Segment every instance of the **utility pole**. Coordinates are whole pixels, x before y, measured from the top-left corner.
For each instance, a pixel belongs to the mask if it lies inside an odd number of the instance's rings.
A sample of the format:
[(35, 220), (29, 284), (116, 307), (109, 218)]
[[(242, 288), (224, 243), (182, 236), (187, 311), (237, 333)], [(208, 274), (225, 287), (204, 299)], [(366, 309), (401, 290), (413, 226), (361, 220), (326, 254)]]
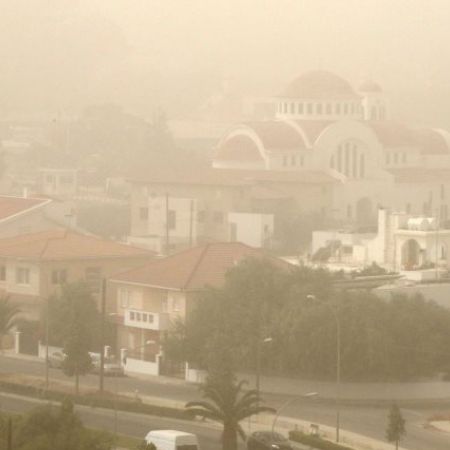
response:
[(11, 416), (8, 420), (7, 433), (7, 445), (6, 450), (12, 450), (12, 419)]
[(166, 224), (166, 228), (165, 232), (166, 236), (166, 256), (168, 256), (169, 252), (170, 239), (169, 232), (169, 195), (167, 191), (166, 193), (166, 199), (165, 203), (166, 209), (165, 207)]
[(193, 219), (194, 205), (194, 201), (192, 198), (190, 201), (190, 213), (189, 232), (189, 246), (191, 249), (193, 242)]
[(104, 369), (105, 357), (104, 353), (105, 341), (105, 332), (106, 310), (106, 278), (103, 278), (102, 283), (101, 306), (101, 337), (100, 341), (101, 345), (100, 352), (100, 359), (99, 382), (99, 392), (103, 394), (104, 386)]
[(45, 375), (45, 388), (47, 393), (48, 393), (49, 387), (49, 297), (47, 294), (46, 305), (46, 324), (45, 331), (46, 349), (45, 368), (46, 366)]

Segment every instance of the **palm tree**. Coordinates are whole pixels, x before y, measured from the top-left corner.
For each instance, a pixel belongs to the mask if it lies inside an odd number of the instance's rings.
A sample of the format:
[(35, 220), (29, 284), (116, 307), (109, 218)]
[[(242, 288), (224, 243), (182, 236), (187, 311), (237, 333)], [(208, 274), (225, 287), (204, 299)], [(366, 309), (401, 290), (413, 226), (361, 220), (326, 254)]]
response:
[(15, 305), (10, 302), (9, 296), (1, 296), (0, 299), (0, 350), (2, 349), (2, 345), (1, 345), (3, 337), (16, 325), (17, 321), (15, 316), (21, 312), (19, 308)]
[(223, 424), (222, 446), (223, 450), (237, 450), (237, 445), (238, 435), (245, 441), (245, 432), (239, 423), (244, 419), (260, 412), (275, 412), (275, 410), (269, 407), (259, 406), (261, 400), (257, 390), (255, 389), (243, 392), (243, 386), (247, 381), (242, 381), (238, 383), (231, 376), (224, 379), (208, 379), (206, 383), (201, 388), (204, 398), (211, 401), (193, 401), (186, 404), (187, 411), (195, 416), (200, 416)]

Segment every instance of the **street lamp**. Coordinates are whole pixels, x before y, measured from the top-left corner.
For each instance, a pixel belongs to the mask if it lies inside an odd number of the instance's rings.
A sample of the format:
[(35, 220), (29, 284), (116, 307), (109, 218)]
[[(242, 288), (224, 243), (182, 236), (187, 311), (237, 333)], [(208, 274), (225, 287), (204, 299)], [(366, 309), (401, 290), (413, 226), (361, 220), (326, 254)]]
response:
[(260, 375), (261, 355), (261, 344), (269, 343), (273, 341), (273, 337), (267, 337), (262, 340), (258, 340), (256, 359), (256, 388), (258, 396), (259, 398), (260, 392)]
[(317, 397), (318, 393), (316, 392), (311, 392), (304, 395), (297, 397), (292, 398), (285, 402), (279, 409), (276, 414), (272, 423), (271, 432), (271, 436), (273, 436), (274, 431), (276, 422), (280, 414), (286, 407), (295, 402), (303, 400)]
[[(330, 306), (326, 301), (321, 303), (328, 308), (332, 314), (335, 320), (336, 326), (337, 340), (336, 355), (336, 442), (339, 442), (340, 422), (340, 414), (341, 392), (341, 325), (339, 316), (334, 308)], [(317, 300), (316, 296), (308, 293), (307, 299), (313, 300)]]

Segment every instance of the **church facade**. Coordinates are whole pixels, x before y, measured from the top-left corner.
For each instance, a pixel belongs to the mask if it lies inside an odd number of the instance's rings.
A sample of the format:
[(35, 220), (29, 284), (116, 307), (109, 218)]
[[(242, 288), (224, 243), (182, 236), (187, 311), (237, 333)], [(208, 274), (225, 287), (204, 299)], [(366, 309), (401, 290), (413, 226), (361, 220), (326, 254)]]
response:
[(450, 193), (450, 133), (437, 129), (418, 129), (392, 120), (389, 113), (389, 103), (380, 86), (368, 80), (355, 90), (346, 80), (329, 72), (317, 71), (303, 74), (292, 82), (277, 98), (276, 115), (274, 120), (258, 121), (237, 124), (229, 128), (220, 141), (213, 162), (213, 167), (217, 169), (300, 172), (324, 172), (335, 179), (332, 208), (324, 214), (348, 222), (364, 225), (376, 222), (377, 208), (384, 207), (419, 215), (438, 215), (442, 219), (448, 219), (448, 197)]

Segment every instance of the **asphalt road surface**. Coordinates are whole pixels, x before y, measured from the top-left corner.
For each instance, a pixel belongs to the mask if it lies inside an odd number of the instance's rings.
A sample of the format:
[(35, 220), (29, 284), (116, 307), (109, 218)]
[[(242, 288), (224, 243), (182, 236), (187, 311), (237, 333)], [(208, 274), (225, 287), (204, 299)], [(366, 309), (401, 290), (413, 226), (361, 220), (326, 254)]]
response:
[[(407, 434), (401, 445), (410, 450), (450, 450), (450, 435), (424, 426), (425, 422), (433, 413), (444, 411), (450, 412), (450, 406), (446, 408), (439, 404), (402, 409), (402, 413), (406, 421)], [(114, 391), (116, 381), (118, 391), (134, 393), (137, 389), (140, 395), (147, 395), (175, 400), (183, 403), (200, 398), (200, 393), (196, 386), (177, 383), (163, 383), (149, 379), (142, 379), (131, 377), (122, 377), (115, 379), (105, 376), (105, 389)], [(385, 432), (387, 425), (388, 408), (372, 406), (341, 406), (341, 429), (346, 430), (380, 440), (385, 442)], [(335, 408), (333, 404), (326, 404), (310, 402), (293, 404), (284, 410), (282, 415), (292, 417), (314, 423), (335, 426)], [(18, 373), (44, 377), (46, 368), (42, 362), (32, 361), (0, 356), (0, 372)], [(145, 418), (133, 425), (134, 416), (120, 412), (119, 433), (132, 434), (126, 430), (133, 431), (132, 435), (141, 436), (146, 433)], [(278, 409), (289, 397), (279, 395), (263, 394), (265, 404)], [(89, 375), (81, 378), (81, 386), (96, 388), (99, 382), (98, 375)], [(67, 381), (67, 377), (58, 369), (50, 369), (50, 379)], [(104, 417), (109, 414), (105, 413), (96, 418), (100, 422), (111, 420)], [(207, 448), (212, 448), (210, 441)], [(217, 429), (212, 432), (217, 434)], [(138, 429), (132, 427), (143, 427)]]

